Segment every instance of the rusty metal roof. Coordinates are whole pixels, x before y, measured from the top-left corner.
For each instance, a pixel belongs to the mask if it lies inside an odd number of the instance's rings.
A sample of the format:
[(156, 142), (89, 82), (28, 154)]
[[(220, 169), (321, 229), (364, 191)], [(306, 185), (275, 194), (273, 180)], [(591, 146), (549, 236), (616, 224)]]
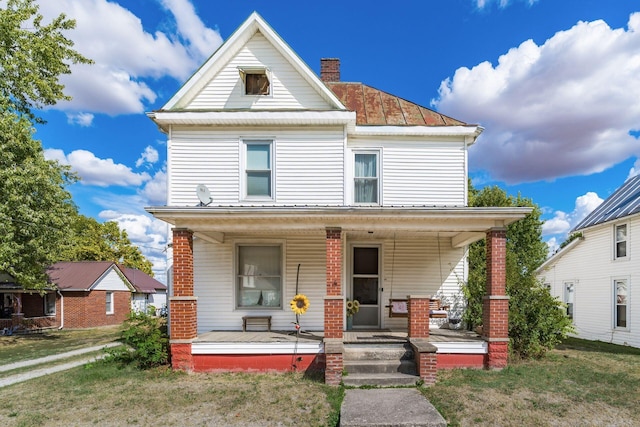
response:
[(356, 112), (356, 125), (363, 125), (421, 126), (452, 126), (467, 125), (467, 123), (449, 117), (427, 108), (361, 83), (341, 82), (325, 82), (326, 86), (333, 91), (347, 109)]

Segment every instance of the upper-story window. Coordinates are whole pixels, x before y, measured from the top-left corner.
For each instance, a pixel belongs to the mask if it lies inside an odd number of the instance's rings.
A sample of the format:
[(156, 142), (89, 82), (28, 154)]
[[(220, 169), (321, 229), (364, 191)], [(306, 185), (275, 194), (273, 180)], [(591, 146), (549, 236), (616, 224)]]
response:
[(627, 243), (628, 239), (627, 232), (627, 227), (626, 223), (621, 225), (615, 225), (615, 259), (627, 257)]
[(359, 204), (379, 204), (380, 200), (379, 171), (380, 171), (379, 162), (379, 152), (375, 151), (363, 151), (355, 153), (354, 174), (354, 203)]
[(238, 68), (244, 85), (244, 95), (270, 95), (271, 88), (269, 72), (266, 68)]
[(267, 140), (252, 140), (250, 141), (244, 141), (244, 178), (245, 198), (254, 198), (273, 199), (273, 141)]

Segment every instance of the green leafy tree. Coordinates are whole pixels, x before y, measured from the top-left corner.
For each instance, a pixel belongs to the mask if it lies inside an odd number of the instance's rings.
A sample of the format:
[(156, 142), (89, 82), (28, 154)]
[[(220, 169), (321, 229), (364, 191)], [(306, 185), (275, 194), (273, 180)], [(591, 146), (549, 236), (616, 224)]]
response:
[(132, 244), (125, 230), (121, 230), (116, 222), (110, 221), (101, 223), (94, 219), (79, 214), (74, 216), (70, 229), (70, 238), (60, 256), (58, 260), (69, 261), (111, 261), (119, 263), (131, 268), (135, 268), (153, 276), (151, 262), (141, 253), (140, 249)]
[(35, 116), (33, 109), (55, 104), (59, 100), (70, 99), (63, 92), (64, 87), (59, 80), (60, 75), (70, 74), (70, 64), (91, 62), (72, 49), (73, 43), (62, 33), (75, 27), (75, 22), (61, 15), (45, 26), (34, 0), (7, 0), (0, 10), (0, 225), (0, 271), (10, 274), (24, 287), (41, 290), (46, 284), (45, 268), (55, 260), (66, 242), (70, 220), (76, 210), (66, 186), (75, 181), (76, 177), (70, 172), (69, 168), (45, 159), (40, 142), (34, 139), (33, 122), (44, 122)]
[(63, 13), (48, 24), (43, 25), (43, 16), (38, 13), (38, 6), (34, 0), (7, 0), (6, 7), (0, 10), (0, 69), (2, 73), (0, 80), (0, 97), (10, 102), (12, 110), (19, 115), (25, 115), (31, 120), (43, 122), (33, 114), (33, 109), (55, 104), (61, 100), (70, 100), (71, 98), (64, 94), (64, 87), (58, 78), (62, 75), (71, 73), (70, 64), (83, 63), (87, 64), (93, 62), (73, 50), (73, 41), (64, 36), (63, 32), (75, 28), (75, 21), (67, 18)]
[[(506, 238), (506, 292), (510, 296), (509, 309), (509, 333), (512, 351), (520, 357), (541, 357), (571, 331), (571, 321), (564, 315), (563, 304), (538, 283), (535, 274), (536, 269), (543, 263), (547, 255), (547, 246), (542, 239), (542, 230), (541, 211), (531, 200), (520, 196), (510, 196), (503, 190), (496, 186), (483, 188), (480, 192), (470, 186), (470, 205), (477, 207), (530, 207), (534, 210), (523, 219), (508, 226)], [(486, 286), (486, 248), (484, 240), (470, 245), (469, 251), (469, 275), (468, 280), (463, 289), (469, 305), (465, 314), (465, 320), (470, 327), (482, 324), (482, 304)]]

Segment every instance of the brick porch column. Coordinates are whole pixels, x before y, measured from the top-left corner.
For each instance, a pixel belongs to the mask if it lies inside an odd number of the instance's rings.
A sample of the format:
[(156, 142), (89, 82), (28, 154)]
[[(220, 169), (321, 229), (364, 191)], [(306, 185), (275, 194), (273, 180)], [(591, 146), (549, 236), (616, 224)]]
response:
[(170, 309), (170, 342), (171, 364), (174, 369), (189, 371), (193, 369), (193, 360), (191, 352), (191, 346), (193, 339), (197, 337), (197, 299), (194, 295), (193, 270), (193, 231), (176, 227), (173, 231), (173, 279), (172, 294), (169, 298)]
[(430, 300), (430, 296), (407, 295), (408, 305), (408, 338), (429, 338), (429, 312), (430, 308), (429, 304)]
[(324, 301), (324, 327), (325, 367), (325, 383), (332, 385), (339, 385), (342, 377), (343, 363), (343, 353), (342, 349), (343, 339), (344, 298), (342, 292), (342, 230), (338, 228), (328, 228), (326, 230), (326, 295)]
[(488, 344), (488, 353), (486, 363), (486, 369), (501, 369), (507, 366), (508, 344), (509, 340), (508, 333), (508, 320), (509, 298), (506, 294), (506, 227), (494, 228), (487, 232), (486, 241), (486, 257), (487, 269), (486, 292), (483, 301), (483, 337)]

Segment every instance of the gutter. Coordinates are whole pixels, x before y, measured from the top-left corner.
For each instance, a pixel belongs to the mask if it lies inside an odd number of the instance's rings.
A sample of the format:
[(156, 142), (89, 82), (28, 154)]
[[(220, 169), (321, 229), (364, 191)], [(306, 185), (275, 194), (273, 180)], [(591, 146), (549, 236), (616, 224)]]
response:
[(60, 291), (58, 290), (56, 290), (56, 291), (61, 298), (61, 322), (59, 328), (58, 326), (58, 330), (59, 330), (63, 329), (64, 325), (64, 298)]

